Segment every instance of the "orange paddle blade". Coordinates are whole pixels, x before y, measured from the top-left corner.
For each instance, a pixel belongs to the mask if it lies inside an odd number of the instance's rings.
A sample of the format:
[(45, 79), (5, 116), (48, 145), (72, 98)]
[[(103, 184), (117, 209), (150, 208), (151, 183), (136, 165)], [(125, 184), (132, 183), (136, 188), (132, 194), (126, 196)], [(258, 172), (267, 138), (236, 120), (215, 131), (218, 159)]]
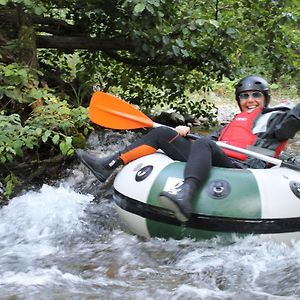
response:
[(134, 129), (146, 127), (154, 127), (154, 122), (140, 111), (138, 110), (128, 103), (119, 98), (107, 93), (97, 91), (93, 94), (90, 102), (89, 111), (89, 117), (92, 122), (101, 126), (113, 129)]

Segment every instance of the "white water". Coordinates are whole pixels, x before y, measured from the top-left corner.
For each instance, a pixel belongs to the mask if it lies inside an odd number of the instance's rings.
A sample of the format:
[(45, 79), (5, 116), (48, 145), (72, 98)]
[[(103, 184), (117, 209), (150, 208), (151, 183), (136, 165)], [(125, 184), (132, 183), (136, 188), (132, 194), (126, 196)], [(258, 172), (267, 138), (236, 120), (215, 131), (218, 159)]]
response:
[(156, 239), (144, 240), (125, 232), (116, 214), (111, 199), (111, 187), (100, 183), (81, 165), (76, 165), (71, 175), (57, 186), (44, 185), (39, 191), (30, 191), (11, 200), (9, 205), (0, 209), (0, 299), (153, 299), (169, 299), (173, 300), (202, 299), (208, 300), (227, 299), (259, 300), (284, 299), (300, 299), (300, 242), (289, 245), (263, 241), (251, 236), (226, 242), (218, 239), (198, 242), (186, 239), (180, 241)]

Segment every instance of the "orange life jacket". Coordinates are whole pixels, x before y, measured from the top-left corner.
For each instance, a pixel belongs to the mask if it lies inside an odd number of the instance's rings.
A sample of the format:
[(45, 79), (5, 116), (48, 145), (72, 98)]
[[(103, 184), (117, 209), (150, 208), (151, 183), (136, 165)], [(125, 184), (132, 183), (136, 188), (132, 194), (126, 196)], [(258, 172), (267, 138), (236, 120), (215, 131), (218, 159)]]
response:
[[(257, 139), (257, 137), (252, 131), (255, 120), (258, 118), (262, 111), (262, 108), (257, 108), (250, 112), (242, 112), (236, 115), (232, 121), (228, 125), (224, 127), (219, 136), (218, 140), (229, 144), (235, 146), (245, 149), (249, 146), (254, 145)], [(241, 160), (245, 160), (247, 157), (247, 155), (230, 150), (226, 149), (223, 149), (226, 154), (230, 157), (235, 158)], [(280, 152), (283, 148), (287, 141), (285, 141), (279, 145), (275, 152), (274, 157), (278, 156)]]

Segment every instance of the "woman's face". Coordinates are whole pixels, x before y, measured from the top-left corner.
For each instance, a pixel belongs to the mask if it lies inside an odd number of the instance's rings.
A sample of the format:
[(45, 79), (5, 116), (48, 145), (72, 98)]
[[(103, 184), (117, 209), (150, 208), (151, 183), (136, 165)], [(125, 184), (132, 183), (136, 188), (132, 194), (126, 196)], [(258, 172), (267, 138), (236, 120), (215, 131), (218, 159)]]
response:
[(248, 90), (250, 91), (241, 92), (243, 93), (239, 94), (239, 104), (242, 112), (243, 112), (247, 111), (250, 112), (254, 109), (259, 107), (262, 108), (265, 106), (265, 97), (262, 92), (253, 90)]

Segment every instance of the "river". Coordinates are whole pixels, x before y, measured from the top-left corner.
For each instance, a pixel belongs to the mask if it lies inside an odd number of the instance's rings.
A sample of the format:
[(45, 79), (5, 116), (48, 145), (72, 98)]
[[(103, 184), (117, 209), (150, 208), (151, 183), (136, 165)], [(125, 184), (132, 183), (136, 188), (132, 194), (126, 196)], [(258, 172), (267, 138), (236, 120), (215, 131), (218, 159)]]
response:
[[(106, 184), (99, 183), (82, 164), (75, 162), (69, 171), (69, 175), (58, 182), (51, 182), (39, 189), (25, 191), (0, 210), (0, 299), (137, 299), (149, 300), (156, 299), (186, 300), (191, 299), (217, 300), (222, 299), (264, 300), (281, 299), (300, 299), (300, 242), (293, 242), (289, 245), (263, 241), (256, 237), (237, 238), (233, 237), (231, 241), (224, 241), (218, 238), (207, 241), (150, 239), (142, 239), (127, 232), (119, 219), (112, 201), (112, 179)], [(91, 150), (102, 155), (112, 152), (136, 137), (131, 133), (123, 134), (106, 131), (102, 134), (91, 136), (88, 146)]]

